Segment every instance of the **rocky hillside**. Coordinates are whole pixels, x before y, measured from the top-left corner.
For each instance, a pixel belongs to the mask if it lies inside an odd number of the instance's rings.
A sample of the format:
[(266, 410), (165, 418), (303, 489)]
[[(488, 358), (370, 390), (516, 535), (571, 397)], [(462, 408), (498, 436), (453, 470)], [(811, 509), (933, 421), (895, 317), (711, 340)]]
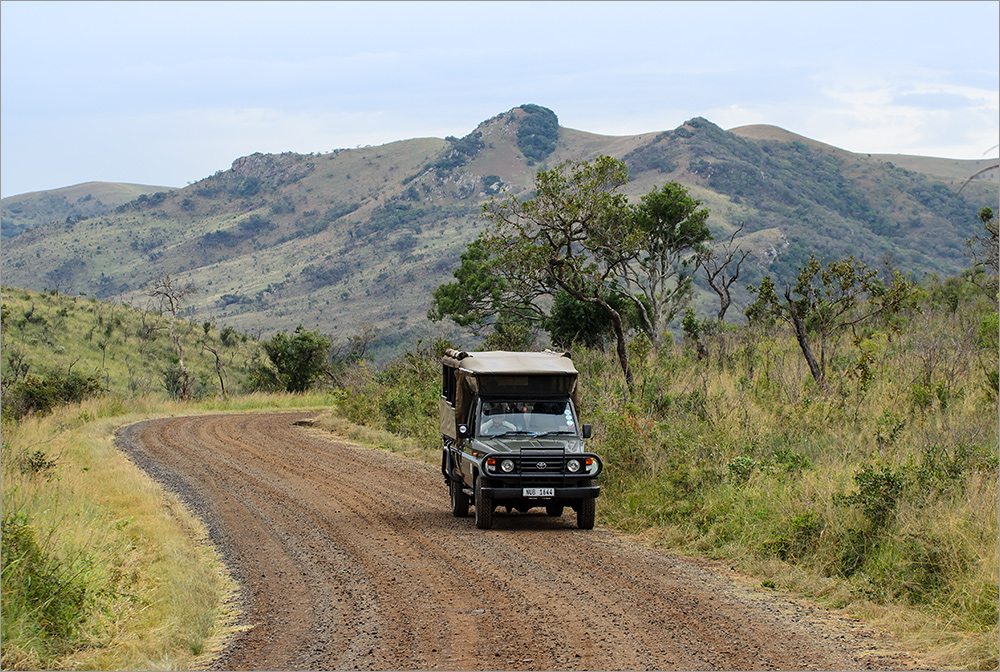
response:
[(553, 111), (527, 104), (488, 119), (464, 137), (424, 138), (320, 154), (255, 154), (237, 159), (231, 167), (181, 189), (142, 195), (102, 215), (41, 226), (4, 241), (1, 266), (5, 285), (144, 301), (144, 286), (163, 273), (198, 287), (187, 303), (189, 317), (264, 335), (301, 325), (344, 339), (366, 324), (378, 329), (382, 348), (412, 344), (419, 336), (456, 334), (450, 325), (433, 325), (425, 319), (432, 290), (450, 278), (462, 251), (483, 227), (479, 214), (483, 202), (504, 190), (528, 196), (536, 171), (567, 159), (587, 160), (604, 153), (625, 161), (633, 174), (626, 191), (631, 200), (670, 180), (682, 183), (711, 210), (710, 225), (717, 239), (728, 238), (740, 223), (745, 224), (738, 243), (755, 252), (747, 283), (767, 272), (788, 278), (812, 251), (830, 259), (851, 254), (877, 267), (887, 260), (905, 272), (955, 274), (967, 265), (962, 244), (978, 230), (977, 210), (986, 204), (997, 208), (997, 175), (985, 175), (956, 195), (962, 180), (989, 162), (954, 162), (950, 174), (942, 174), (940, 160), (856, 155), (773, 127), (758, 126), (726, 131), (698, 117), (671, 131), (613, 138), (560, 127)]

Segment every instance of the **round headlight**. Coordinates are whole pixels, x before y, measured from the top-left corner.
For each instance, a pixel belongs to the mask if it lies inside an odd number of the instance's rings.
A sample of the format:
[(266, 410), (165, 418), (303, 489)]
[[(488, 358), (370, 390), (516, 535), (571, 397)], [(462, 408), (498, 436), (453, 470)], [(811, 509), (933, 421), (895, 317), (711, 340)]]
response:
[(501, 469), (506, 473), (511, 473), (514, 469), (514, 464), (512, 460), (508, 459), (504, 459), (501, 463)]
[(581, 466), (579, 460), (575, 459), (572, 459), (567, 462), (567, 468), (569, 472), (575, 473), (579, 471)]

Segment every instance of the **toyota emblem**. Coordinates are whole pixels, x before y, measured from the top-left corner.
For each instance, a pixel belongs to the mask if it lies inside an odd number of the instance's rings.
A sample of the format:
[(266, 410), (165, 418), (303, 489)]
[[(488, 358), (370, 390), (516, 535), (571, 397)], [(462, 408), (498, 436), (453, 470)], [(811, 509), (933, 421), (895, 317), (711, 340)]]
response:
[(543, 462), (537, 462), (536, 466), (538, 470), (542, 470), (546, 469), (547, 465), (547, 463)]

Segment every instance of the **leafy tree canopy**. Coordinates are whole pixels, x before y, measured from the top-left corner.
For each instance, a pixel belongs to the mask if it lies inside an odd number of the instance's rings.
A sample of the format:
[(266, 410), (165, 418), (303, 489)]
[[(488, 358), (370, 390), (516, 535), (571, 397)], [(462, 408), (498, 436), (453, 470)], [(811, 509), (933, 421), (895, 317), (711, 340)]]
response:
[[(542, 322), (554, 345), (567, 349), (577, 344), (592, 348), (604, 346), (606, 342), (614, 338), (613, 323), (608, 314), (598, 305), (577, 300), (564, 290), (555, 294), (550, 315)], [(634, 316), (635, 312), (631, 308), (629, 296), (621, 295), (609, 297), (609, 303), (631, 324), (635, 323)]]
[(640, 204), (631, 208), (639, 236), (635, 259), (623, 264), (619, 274), (635, 292), (636, 297), (642, 296), (646, 302), (636, 300), (635, 304), (649, 328), (654, 345), (658, 345), (663, 331), (689, 303), (692, 292), (692, 274), (696, 267), (695, 253), (703, 250), (706, 242), (713, 239), (706, 223), (710, 212), (701, 206), (701, 201), (691, 197), (685, 187), (675, 182), (671, 182), (658, 189), (654, 189), (642, 197)]
[[(831, 262), (824, 267), (822, 261), (811, 255), (808, 264), (800, 269), (795, 287), (787, 286), (784, 291), (784, 302), (778, 298), (773, 281), (767, 275), (757, 287), (749, 287), (750, 292), (757, 295), (757, 300), (747, 308), (746, 313), (751, 322), (780, 319), (791, 324), (813, 377), (820, 386), (825, 385), (825, 349), (829, 337), (839, 331), (855, 328), (878, 317), (893, 314), (912, 300), (914, 284), (896, 271), (887, 285), (878, 278), (878, 272), (852, 257)], [(814, 354), (810, 336), (819, 338), (820, 356), (818, 361)]]
[(561, 289), (577, 300), (597, 305), (611, 320), (616, 338), (618, 358), (626, 379), (631, 385), (632, 376), (625, 344), (624, 321), (609, 300), (618, 293), (616, 272), (635, 252), (639, 233), (628, 214), (626, 197), (618, 190), (628, 181), (628, 170), (621, 161), (601, 155), (591, 162), (566, 162), (536, 175), (534, 197), (522, 202), (511, 196), (503, 200), (491, 200), (484, 206), (483, 215), (491, 224), (484, 237), (485, 248), (493, 258), (496, 268), (504, 269), (523, 297), (550, 295)]
[(299, 392), (307, 390), (326, 369), (327, 356), (332, 344), (330, 340), (318, 331), (305, 331), (300, 324), (290, 338), (284, 331), (276, 334), (269, 340), (262, 343), (262, 347), (273, 364), (278, 382), (289, 392)]

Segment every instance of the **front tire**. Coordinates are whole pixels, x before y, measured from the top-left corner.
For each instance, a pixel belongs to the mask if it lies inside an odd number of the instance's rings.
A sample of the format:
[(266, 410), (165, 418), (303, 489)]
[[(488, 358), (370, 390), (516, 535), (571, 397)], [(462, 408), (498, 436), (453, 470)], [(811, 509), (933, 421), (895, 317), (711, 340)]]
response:
[(450, 480), (449, 482), (452, 516), (460, 518), (468, 517), (469, 513), (470, 497), (463, 490), (463, 485), (461, 481), (455, 480)]
[(492, 496), (482, 493), (483, 481), (483, 477), (477, 477), (475, 487), (475, 520), (477, 529), (491, 529), (493, 522), (494, 504)]
[(584, 529), (588, 530), (593, 529), (595, 524), (596, 512), (596, 499), (590, 498), (580, 500), (577, 510), (577, 525), (579, 529)]

